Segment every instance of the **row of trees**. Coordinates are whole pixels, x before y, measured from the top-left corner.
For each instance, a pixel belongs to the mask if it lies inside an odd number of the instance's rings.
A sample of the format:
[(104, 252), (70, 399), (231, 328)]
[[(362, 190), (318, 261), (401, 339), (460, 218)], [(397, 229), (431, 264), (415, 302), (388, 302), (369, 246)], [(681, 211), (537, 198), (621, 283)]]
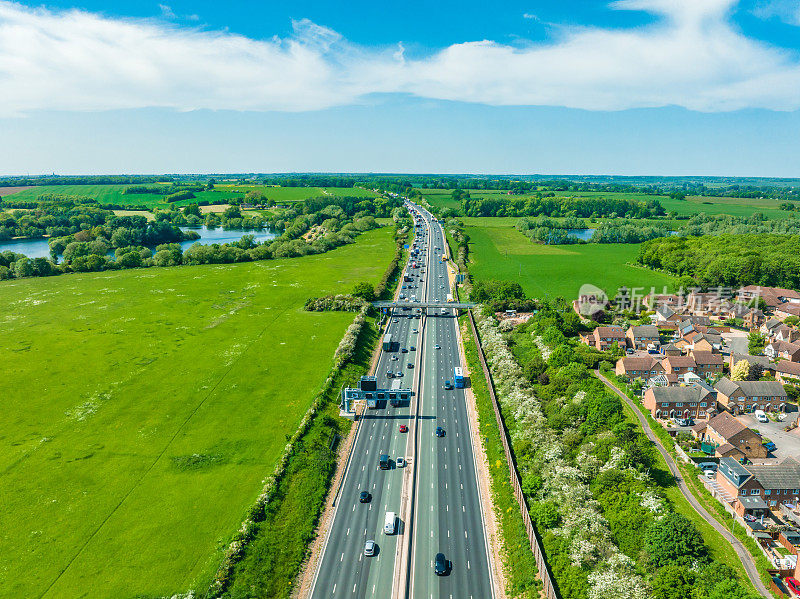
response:
[(537, 195), (529, 198), (477, 198), (465, 197), (462, 202), (464, 215), (471, 217), (493, 217), (497, 216), (508, 217), (537, 216), (595, 218), (605, 217), (648, 218), (665, 215), (664, 209), (658, 200), (636, 201), (623, 199), (597, 198), (546, 197)]
[[(625, 420), (620, 399), (589, 373), (606, 354), (576, 343), (574, 336), (583, 328), (579, 318), (563, 306), (540, 302), (536, 313), (523, 325), (498, 327), (486, 313), (479, 317), (481, 340), (492, 368), (530, 511), (544, 545), (548, 563), (563, 599), (606, 599), (650, 597), (657, 599), (751, 599), (732, 568), (714, 560), (693, 522), (675, 512), (659, 482), (670, 477), (659, 470), (655, 450), (639, 428)], [(500, 289), (507, 287), (498, 281), (494, 286)]]
[(734, 235), (725, 234), (716, 236), (660, 238), (647, 242), (640, 248), (638, 259), (640, 264), (681, 276), (689, 276), (700, 286), (705, 288), (718, 286), (731, 287), (754, 285), (800, 288), (800, 256), (797, 252), (800, 236), (795, 235), (753, 234)]

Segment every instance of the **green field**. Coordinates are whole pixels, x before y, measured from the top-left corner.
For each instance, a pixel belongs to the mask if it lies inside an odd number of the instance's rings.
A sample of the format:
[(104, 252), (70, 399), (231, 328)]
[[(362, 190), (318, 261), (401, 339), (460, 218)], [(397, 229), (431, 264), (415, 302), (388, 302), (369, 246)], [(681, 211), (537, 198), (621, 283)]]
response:
[[(787, 218), (794, 213), (779, 209), (782, 201), (773, 199), (690, 196), (682, 201), (665, 196), (626, 192), (578, 191), (554, 191), (556, 197), (593, 198), (601, 197), (605, 198), (641, 201), (657, 199), (668, 213), (674, 211), (679, 215), (690, 216), (701, 213), (711, 215), (726, 214), (734, 216), (749, 216), (757, 212), (764, 214), (767, 218), (774, 219)], [(450, 196), (452, 190), (438, 190), (421, 190), (425, 199), (435, 207), (458, 210), (462, 207), (459, 202), (454, 202)], [(506, 190), (469, 190), (470, 196), (475, 199), (525, 199), (533, 196), (528, 194), (508, 196)]]
[(535, 244), (511, 226), (493, 226), (494, 218), (475, 219), (464, 229), (470, 238), (470, 273), (477, 279), (498, 279), (518, 281), (529, 296), (551, 299), (559, 295), (571, 301), (577, 297), (581, 285), (587, 283), (600, 287), (613, 297), (620, 286), (662, 289), (666, 284), (669, 288), (676, 280), (668, 275), (629, 265), (638, 255), (639, 244), (593, 244), (549, 246)]
[(132, 597), (169, 595), (192, 588), (204, 590), (217, 567), (225, 545), (238, 526), (330, 369), (332, 354), (354, 314), (304, 312), (301, 307), (308, 296), (349, 291), (355, 282), (366, 280), (377, 283), (394, 254), (393, 229), (388, 227), (363, 234), (356, 243), (318, 256), (241, 264), (128, 270), (9, 281), (0, 284), (0, 357), (4, 370), (0, 390), (3, 417), (0, 423), (0, 545), (3, 555), (0, 581), (1, 597)]
[(14, 201), (36, 201), (40, 196), (48, 194), (71, 196), (82, 196), (94, 198), (100, 203), (127, 205), (142, 205), (150, 208), (174, 205), (181, 206), (202, 201), (215, 202), (226, 201), (232, 198), (242, 198), (249, 190), (256, 190), (279, 203), (297, 201), (301, 201), (310, 197), (335, 196), (377, 197), (374, 192), (360, 188), (281, 187), (274, 187), (262, 185), (248, 185), (218, 184), (214, 190), (195, 192), (195, 198), (171, 203), (164, 202), (164, 195), (152, 194), (124, 194), (125, 189), (131, 185), (61, 185), (39, 186), (24, 190), (5, 197)]

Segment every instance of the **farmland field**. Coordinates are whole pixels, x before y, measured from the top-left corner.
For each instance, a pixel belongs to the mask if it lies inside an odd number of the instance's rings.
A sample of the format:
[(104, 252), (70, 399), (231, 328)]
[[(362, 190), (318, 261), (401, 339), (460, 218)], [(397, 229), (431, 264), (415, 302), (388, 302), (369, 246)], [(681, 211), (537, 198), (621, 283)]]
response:
[[(709, 215), (727, 214), (734, 216), (749, 216), (759, 211), (770, 219), (788, 218), (792, 213), (778, 208), (782, 201), (773, 199), (717, 197), (705, 196), (689, 196), (684, 200), (676, 200), (666, 196), (634, 193), (591, 191), (554, 191), (556, 197), (591, 198), (603, 198), (642, 201), (657, 199), (667, 212), (675, 211), (678, 215), (689, 216), (701, 213)], [(459, 202), (454, 202), (450, 197), (451, 190), (421, 190), (426, 200), (436, 207), (459, 210), (461, 206)], [(470, 196), (474, 199), (525, 199), (533, 196), (530, 194), (508, 196), (505, 190), (470, 190)]]
[[(527, 294), (534, 297), (551, 298), (559, 295), (571, 300), (576, 298), (582, 284), (587, 283), (600, 287), (613, 297), (620, 286), (662, 289), (665, 285), (670, 286), (676, 281), (671, 276), (626, 264), (636, 259), (639, 244), (596, 244), (549, 246), (534, 244), (511, 226), (492, 226), (493, 218), (477, 219), (470, 219), (465, 231), (470, 237), (470, 271), (476, 279), (501, 279), (519, 282)], [(481, 226), (484, 220), (489, 226)]]
[(262, 488), (262, 484), (329, 371), (332, 354), (354, 314), (304, 312), (301, 307), (308, 296), (347, 291), (358, 281), (378, 281), (393, 255), (393, 229), (387, 227), (360, 235), (356, 243), (321, 255), (244, 264), (142, 269), (10, 281), (0, 284), (0, 359), (4, 365), (0, 396), (4, 416), (0, 422), (0, 547), (4, 556), (0, 579), (1, 597), (117, 597), (162, 596), (189, 589), (205, 589), (215, 571), (225, 544)]
[(70, 196), (81, 196), (94, 198), (100, 203), (154, 207), (182, 206), (200, 201), (216, 202), (243, 197), (249, 190), (256, 190), (279, 203), (285, 202), (300, 201), (311, 197), (334, 196), (374, 197), (378, 195), (371, 191), (359, 188), (275, 187), (260, 185), (247, 185), (219, 184), (212, 190), (195, 192), (195, 198), (171, 203), (164, 202), (164, 196), (157, 194), (124, 194), (125, 189), (131, 185), (55, 185), (30, 187), (7, 197), (16, 201), (36, 201), (40, 196), (48, 194)]

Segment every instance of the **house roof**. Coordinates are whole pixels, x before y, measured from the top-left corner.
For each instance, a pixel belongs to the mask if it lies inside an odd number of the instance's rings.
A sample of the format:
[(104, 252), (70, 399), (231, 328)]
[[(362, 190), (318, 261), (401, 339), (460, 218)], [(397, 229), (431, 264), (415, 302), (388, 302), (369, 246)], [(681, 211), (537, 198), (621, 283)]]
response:
[(785, 326), (783, 322), (778, 319), (772, 318), (765, 322), (763, 326), (767, 329), (770, 330), (780, 327)]
[(729, 396), (739, 390), (738, 384), (726, 377), (724, 377), (718, 381), (715, 386), (716, 390), (724, 395)]
[(715, 389), (728, 397), (739, 389), (748, 397), (761, 397), (765, 396), (786, 397), (786, 393), (781, 383), (777, 381), (733, 381), (725, 377), (716, 382)]
[(627, 356), (620, 359), (623, 361), (623, 365), (626, 371), (631, 370), (651, 370), (653, 366), (659, 365), (660, 361), (650, 356), (645, 357)]
[(709, 420), (707, 424), (708, 428), (712, 428), (722, 437), (727, 441), (736, 435), (749, 429), (729, 413), (724, 411)]
[(674, 315), (675, 311), (671, 307), (667, 305), (660, 305), (656, 308), (656, 312), (660, 314), (663, 318), (667, 319)]
[(795, 489), (800, 488), (800, 464), (793, 457), (788, 457), (777, 464), (753, 464), (745, 467), (765, 489)]
[(753, 475), (752, 473), (736, 460), (729, 457), (724, 457), (719, 460), (718, 472), (721, 472), (729, 481), (736, 483), (737, 481), (732, 478), (732, 476), (737, 477), (742, 484)]
[(784, 341), (774, 341), (767, 346), (772, 348), (776, 351), (785, 351), (791, 354), (793, 354), (800, 351), (800, 345)]
[(741, 453), (736, 447), (729, 443), (724, 443), (718, 447), (717, 446), (716, 452), (722, 456), (726, 456), (734, 451)]
[(789, 360), (779, 360), (774, 366), (775, 371), (779, 373), (800, 376), (800, 363), (788, 361)]
[(654, 338), (658, 339), (659, 333), (657, 327), (653, 325), (638, 325), (636, 326), (632, 326), (629, 330), (633, 336), (638, 337), (643, 337)]
[(693, 350), (691, 354), (697, 365), (723, 365), (723, 359), (721, 354), (716, 354), (710, 351), (704, 350)]
[(668, 363), (672, 368), (681, 367), (696, 367), (696, 362), (692, 357), (688, 355), (682, 355), (678, 356), (668, 356), (663, 360)]
[(602, 338), (606, 338), (610, 337), (615, 338), (624, 339), (625, 334), (622, 328), (617, 326), (599, 326), (594, 331), (596, 337)]
[(758, 363), (766, 369), (771, 366), (768, 356), (757, 356), (745, 354), (733, 353), (731, 356), (731, 364), (732, 366), (742, 360), (746, 360), (750, 364)]
[(653, 387), (652, 389), (654, 398), (656, 402), (691, 402), (698, 401), (702, 395), (702, 390), (696, 387), (693, 386), (689, 387)]
[(675, 350), (680, 350), (677, 346), (672, 343), (668, 343), (667, 345), (663, 346), (662, 347), (662, 351)]

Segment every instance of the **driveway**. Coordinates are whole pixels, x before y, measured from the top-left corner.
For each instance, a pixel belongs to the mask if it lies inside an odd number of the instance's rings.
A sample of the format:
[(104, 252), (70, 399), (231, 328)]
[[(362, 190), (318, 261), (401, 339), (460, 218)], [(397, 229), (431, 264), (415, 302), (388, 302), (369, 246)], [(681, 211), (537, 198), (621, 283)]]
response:
[(736, 417), (741, 423), (759, 432), (762, 436), (774, 442), (777, 448), (772, 455), (780, 460), (789, 456), (796, 456), (800, 455), (800, 430), (796, 428), (786, 433), (783, 429), (790, 421), (797, 417), (797, 412), (791, 412), (786, 414), (784, 422), (774, 422), (762, 423), (758, 422), (752, 414), (741, 415)]

